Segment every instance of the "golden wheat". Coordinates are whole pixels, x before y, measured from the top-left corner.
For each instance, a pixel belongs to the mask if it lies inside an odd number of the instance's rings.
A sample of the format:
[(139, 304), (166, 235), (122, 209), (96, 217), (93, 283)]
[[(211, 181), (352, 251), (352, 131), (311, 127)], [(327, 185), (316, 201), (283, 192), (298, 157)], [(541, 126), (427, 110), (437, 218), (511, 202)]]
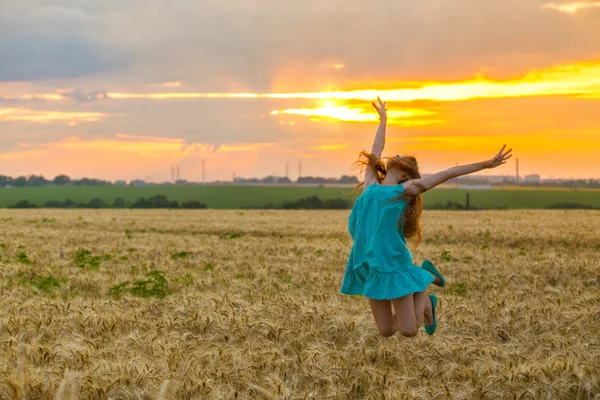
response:
[[(448, 279), (446, 289), (433, 288), (441, 300), (438, 331), (432, 338), (421, 332), (415, 339), (379, 337), (365, 299), (338, 294), (351, 241), (346, 231), (347, 212), (259, 211), (2, 211), (0, 306), (0, 396), (15, 399), (364, 399), (481, 399), (600, 399), (600, 213), (592, 211), (426, 212), (423, 218), (424, 240), (414, 259), (431, 258)], [(144, 281), (153, 270), (164, 271), (172, 294), (164, 298), (142, 297), (110, 289), (123, 282)]]

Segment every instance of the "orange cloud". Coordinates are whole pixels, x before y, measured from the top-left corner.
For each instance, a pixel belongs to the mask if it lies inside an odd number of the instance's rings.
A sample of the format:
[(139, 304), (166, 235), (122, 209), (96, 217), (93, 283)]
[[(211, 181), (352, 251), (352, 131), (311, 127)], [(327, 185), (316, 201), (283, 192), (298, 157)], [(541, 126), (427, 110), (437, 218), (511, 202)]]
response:
[(140, 136), (136, 136), (124, 134), (118, 134), (113, 138), (90, 140), (83, 140), (77, 137), (71, 137), (63, 141), (51, 144), (50, 147), (58, 149), (64, 149), (81, 151), (88, 150), (116, 153), (127, 153), (141, 157), (152, 158), (162, 158), (183, 157), (194, 154), (204, 155), (212, 153), (218, 150), (218, 146), (213, 144), (189, 143), (184, 139), (178, 138), (167, 138)]
[(254, 98), (265, 97), (259, 94), (247, 93), (198, 93), (188, 92), (156, 93), (131, 93), (109, 92), (107, 94), (108, 98), (121, 99), (190, 99), (213, 98)]
[(264, 147), (269, 145), (271, 144), (255, 144), (251, 145), (243, 144), (237, 144), (235, 145), (223, 145), (219, 147), (218, 146), (218, 151), (223, 152), (238, 152), (255, 151), (259, 150)]
[(14, 160), (32, 157), (38, 157), (47, 153), (46, 151), (42, 150), (33, 150), (31, 151), (25, 151), (5, 153), (0, 153), (0, 160)]
[(326, 145), (312, 146), (308, 148), (312, 150), (325, 151), (331, 151), (340, 150), (348, 148), (348, 144), (332, 144), (330, 145)]
[(292, 93), (269, 93), (265, 94), (251, 93), (149, 93), (145, 94), (123, 93), (108, 93), (109, 97), (121, 99), (143, 99), (196, 98), (252, 98), (297, 99), (346, 100), (371, 100), (379, 96), (390, 102), (408, 102), (420, 100), (442, 101), (460, 101), (481, 98), (502, 98), (565, 95), (595, 95), (600, 94), (600, 62), (590, 62), (557, 66), (539, 71), (533, 71), (522, 77), (509, 80), (497, 81), (480, 76), (475, 78), (457, 82), (406, 82), (406, 88), (374, 90), (370, 89), (343, 91)]
[(89, 122), (95, 122), (106, 116), (106, 114), (97, 112), (75, 112), (53, 111), (41, 111), (22, 108), (7, 108), (3, 109), (0, 109), (0, 121), (25, 121), (37, 123), (47, 123), (59, 121), (69, 121), (70, 124), (75, 124), (80, 121)]
[[(207, 155), (218, 151), (223, 152), (248, 152), (257, 151), (271, 144), (246, 144), (242, 143), (227, 145), (221, 145), (197, 143), (187, 143), (186, 139), (176, 138), (167, 138), (129, 135), (125, 134), (118, 134), (113, 138), (85, 140), (75, 136), (67, 138), (62, 141), (39, 145), (37, 150), (8, 153), (0, 154), (0, 157), (4, 159), (19, 158), (44, 154), (60, 150), (83, 152), (88, 151), (121, 154), (129, 154), (133, 156), (149, 158), (167, 158), (182, 157), (195, 154), (202, 155)], [(30, 147), (26, 144), (21, 144), (21, 147)]]
[(68, 98), (58, 93), (52, 94), (26, 94), (21, 96), (20, 99), (25, 100), (54, 100), (52, 101), (60, 100), (64, 100)]
[(115, 135), (116, 138), (121, 139), (128, 140), (143, 141), (147, 141), (156, 142), (181, 143), (184, 139), (174, 138), (169, 138), (149, 136), (143, 136), (124, 134), (119, 133)]
[(178, 81), (174, 81), (176, 82), (165, 82), (160, 84), (160, 86), (165, 87), (178, 87), (182, 86), (182, 82)]
[(402, 89), (372, 90), (373, 89), (346, 91), (303, 93), (273, 94), (266, 95), (266, 97), (275, 98), (335, 99), (340, 100), (370, 100), (379, 96), (387, 101), (407, 102), (419, 100), (446, 101), (457, 101), (481, 98), (501, 98), (560, 95), (588, 95), (600, 93), (600, 63), (583, 63), (561, 66), (544, 70), (531, 72), (521, 78), (503, 81), (495, 81), (481, 77), (460, 82), (450, 83), (429, 82), (417, 87)]
[(573, 14), (577, 13), (577, 12), (585, 9), (590, 8), (600, 7), (600, 1), (593, 1), (591, 2), (578, 2), (556, 3), (549, 3), (542, 6), (545, 8), (551, 9), (562, 12)]
[[(402, 88), (374, 89), (365, 88), (356, 90), (288, 93), (207, 93), (185, 92), (145, 93), (107, 92), (107, 97), (115, 99), (156, 99), (160, 100), (177, 99), (225, 98), (236, 99), (260, 98), (273, 99), (359, 100), (370, 101), (378, 96), (390, 102), (407, 102), (426, 100), (444, 102), (491, 98), (506, 98), (563, 95), (570, 96), (600, 96), (600, 61), (561, 65), (537, 71), (532, 71), (521, 77), (507, 80), (494, 80), (481, 76), (457, 82), (440, 82), (430, 81), (404, 82)], [(63, 100), (69, 98), (56, 94), (23, 95), (16, 98), (29, 99)], [(597, 3), (581, 3), (588, 5)]]

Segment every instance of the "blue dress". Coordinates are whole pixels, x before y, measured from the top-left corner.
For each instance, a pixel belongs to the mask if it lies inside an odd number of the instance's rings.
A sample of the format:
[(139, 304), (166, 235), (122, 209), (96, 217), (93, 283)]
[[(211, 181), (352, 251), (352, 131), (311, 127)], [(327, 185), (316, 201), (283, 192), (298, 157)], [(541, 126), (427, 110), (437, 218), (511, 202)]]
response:
[(404, 191), (403, 185), (389, 186), (371, 184), (356, 201), (349, 218), (348, 229), (354, 241), (347, 265), (340, 293), (352, 295), (363, 295), (369, 298), (380, 300), (391, 300), (424, 290), (435, 280), (434, 276), (425, 270), (414, 265), (412, 255), (407, 246), (402, 227), (397, 224), (407, 206), (406, 201), (398, 198)]

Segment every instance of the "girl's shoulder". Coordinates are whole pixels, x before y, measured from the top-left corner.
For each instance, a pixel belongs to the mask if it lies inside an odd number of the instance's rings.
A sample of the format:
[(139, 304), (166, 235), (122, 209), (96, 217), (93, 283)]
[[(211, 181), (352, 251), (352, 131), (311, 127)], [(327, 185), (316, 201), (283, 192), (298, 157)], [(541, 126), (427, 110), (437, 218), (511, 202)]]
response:
[(404, 188), (403, 184), (393, 185), (389, 185), (373, 184), (368, 187), (376, 187), (378, 188), (374, 190), (386, 191), (387, 192), (392, 192), (403, 193), (405, 189)]
[(383, 206), (388, 205), (391, 200), (391, 205), (397, 206), (402, 204), (404, 200), (403, 197), (404, 189), (402, 184), (398, 185), (391, 185), (391, 186), (374, 183), (366, 188), (361, 197), (374, 201), (381, 202)]

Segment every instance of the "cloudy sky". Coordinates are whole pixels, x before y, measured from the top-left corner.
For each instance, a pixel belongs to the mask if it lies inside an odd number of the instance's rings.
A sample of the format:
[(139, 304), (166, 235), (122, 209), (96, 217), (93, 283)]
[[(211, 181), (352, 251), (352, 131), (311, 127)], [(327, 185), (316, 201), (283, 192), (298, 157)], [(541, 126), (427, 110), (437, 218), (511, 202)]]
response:
[[(556, 2), (532, 0), (386, 0), (377, 2), (353, 0), (174, 0), (168, 1), (100, 0), (1, 0), (0, 5), (0, 174), (15, 175), (42, 174), (48, 178), (62, 173), (115, 180), (151, 177), (154, 181), (171, 179), (171, 166), (180, 165), (181, 179), (200, 180), (203, 159), (206, 163), (206, 180), (286, 174), (286, 163), (294, 180), (301, 161), (303, 175), (338, 176), (357, 172), (349, 169), (361, 149), (369, 149), (376, 129), (376, 117), (369, 102), (378, 95), (388, 102), (390, 125), (386, 152), (417, 155), (423, 173), (489, 158), (506, 142), (512, 147), (521, 164), (521, 174), (539, 173), (544, 177), (600, 177), (600, 1)], [(514, 174), (512, 161), (493, 174)]]

